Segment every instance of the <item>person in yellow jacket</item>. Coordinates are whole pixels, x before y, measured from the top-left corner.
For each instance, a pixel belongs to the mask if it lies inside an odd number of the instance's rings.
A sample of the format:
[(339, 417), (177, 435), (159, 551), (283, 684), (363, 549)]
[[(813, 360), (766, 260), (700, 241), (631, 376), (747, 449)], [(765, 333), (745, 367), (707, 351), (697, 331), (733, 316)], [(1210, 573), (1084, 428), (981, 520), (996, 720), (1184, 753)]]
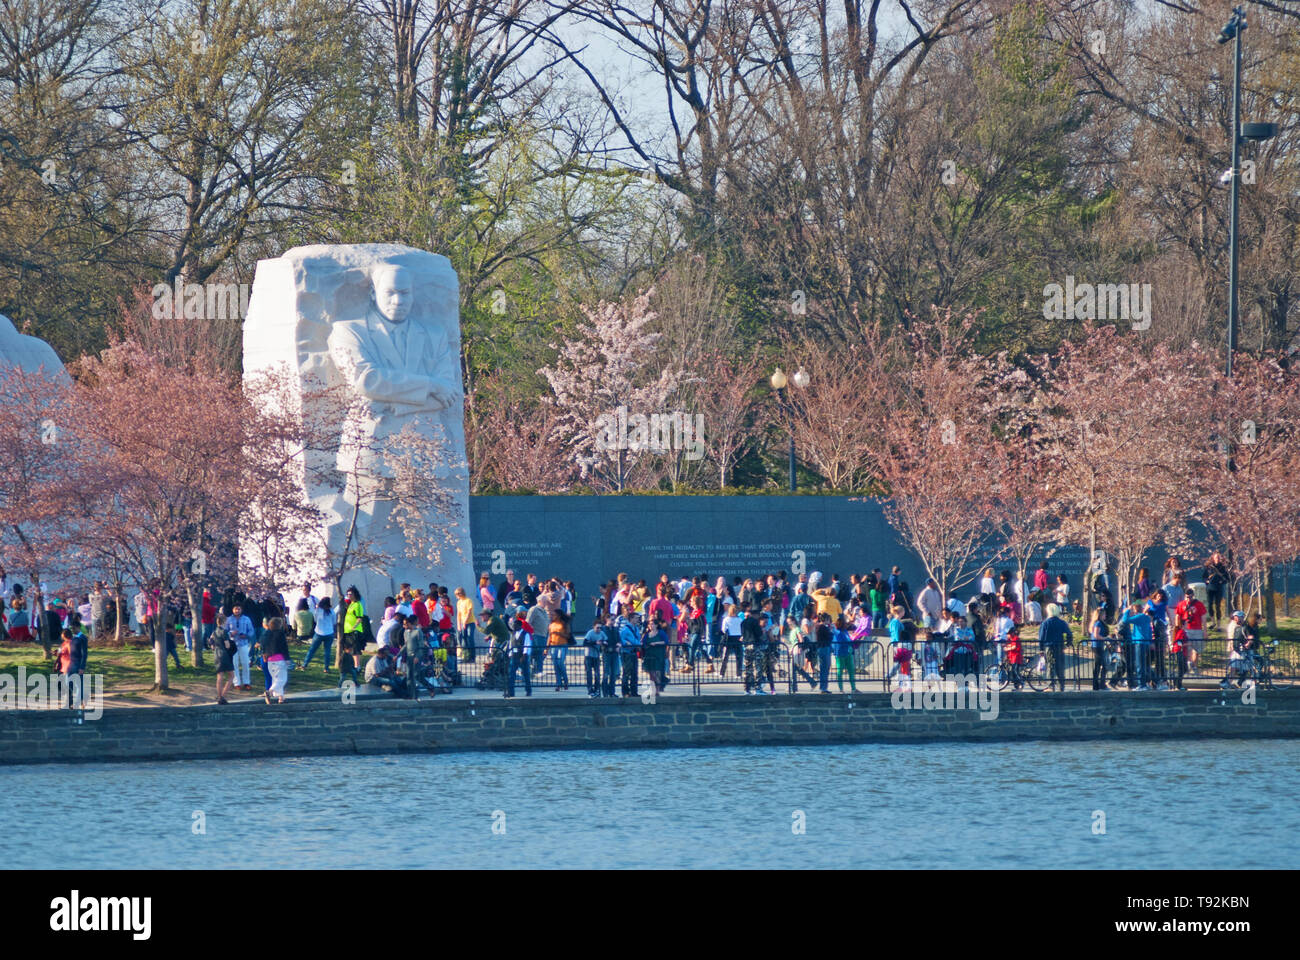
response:
[(345, 674), (349, 674), (355, 683), (361, 682), (356, 667), (365, 645), (364, 630), (362, 619), (365, 615), (365, 610), (358, 591), (356, 587), (350, 587), (346, 593), (347, 606), (344, 618), (344, 633), (341, 648), (340, 677), (338, 685), (342, 686)]
[(462, 587), (455, 587), (456, 608), (457, 644), (464, 656), (465, 662), (474, 662), (476, 653), (475, 646), (475, 638), (476, 620), (473, 600)]
[(820, 618), (824, 614), (829, 615), (833, 623), (842, 613), (842, 608), (833, 590), (828, 587), (814, 590), (812, 595), (817, 605), (817, 617)]
[(557, 610), (552, 614), (548, 628), (547, 648), (552, 657), (556, 675), (556, 691), (568, 690), (569, 685), (566, 663), (567, 648), (571, 641), (568, 619), (563, 613)]

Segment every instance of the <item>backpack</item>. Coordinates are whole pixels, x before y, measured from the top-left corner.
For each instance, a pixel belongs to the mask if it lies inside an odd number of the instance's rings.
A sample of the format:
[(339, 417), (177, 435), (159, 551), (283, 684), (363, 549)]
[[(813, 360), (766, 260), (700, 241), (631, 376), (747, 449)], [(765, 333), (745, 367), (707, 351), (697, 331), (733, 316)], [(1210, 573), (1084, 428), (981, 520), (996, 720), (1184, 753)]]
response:
[(910, 619), (906, 619), (902, 621), (902, 637), (904, 642), (908, 644), (912, 644), (916, 641), (917, 635), (917, 631), (915, 623)]

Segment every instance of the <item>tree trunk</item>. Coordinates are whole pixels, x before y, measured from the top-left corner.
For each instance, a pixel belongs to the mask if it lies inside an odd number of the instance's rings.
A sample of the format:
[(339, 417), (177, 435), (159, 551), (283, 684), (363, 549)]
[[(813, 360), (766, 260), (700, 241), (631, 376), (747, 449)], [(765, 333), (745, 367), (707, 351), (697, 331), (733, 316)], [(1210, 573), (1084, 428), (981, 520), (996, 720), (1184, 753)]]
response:
[(169, 690), (166, 645), (166, 633), (169, 617), (167, 599), (165, 595), (160, 594), (158, 601), (158, 612), (150, 621), (155, 660), (155, 679), (154, 690), (163, 691)]
[[(52, 658), (51, 639), (47, 633), (44, 614), (45, 610), (45, 603), (42, 592), (37, 590), (32, 592), (41, 599), (33, 599), (30, 617), (31, 628), (44, 652), (44, 657), (47, 661)], [(33, 582), (38, 583), (34, 576)]]
[(195, 669), (204, 667), (202, 654), (203, 648), (203, 642), (202, 635), (203, 631), (201, 614), (202, 600), (200, 595), (196, 608), (195, 585), (188, 581), (185, 585), (190, 616), (191, 652), (191, 664)]
[(343, 595), (341, 585), (341, 579), (334, 581), (335, 591), (334, 607), (335, 621), (334, 667), (336, 671), (341, 670), (343, 627)]
[(1276, 607), (1274, 595), (1274, 581), (1273, 570), (1271, 566), (1266, 566), (1263, 573), (1263, 601), (1266, 626), (1271, 633), (1275, 633), (1277, 629)]

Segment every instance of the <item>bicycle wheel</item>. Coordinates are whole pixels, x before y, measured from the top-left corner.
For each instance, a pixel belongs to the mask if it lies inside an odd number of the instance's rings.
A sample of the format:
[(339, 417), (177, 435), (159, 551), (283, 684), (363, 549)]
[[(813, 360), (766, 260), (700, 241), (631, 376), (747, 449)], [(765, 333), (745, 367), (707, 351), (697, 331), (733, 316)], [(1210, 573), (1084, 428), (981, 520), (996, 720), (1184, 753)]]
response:
[(1261, 684), (1267, 688), (1276, 689), (1286, 689), (1292, 686), (1294, 682), (1293, 678), (1279, 670), (1275, 663), (1271, 663), (1261, 671)]
[(990, 689), (1001, 690), (1005, 689), (1009, 681), (1008, 672), (1003, 669), (1002, 665), (998, 664), (989, 667), (986, 672), (987, 682)]

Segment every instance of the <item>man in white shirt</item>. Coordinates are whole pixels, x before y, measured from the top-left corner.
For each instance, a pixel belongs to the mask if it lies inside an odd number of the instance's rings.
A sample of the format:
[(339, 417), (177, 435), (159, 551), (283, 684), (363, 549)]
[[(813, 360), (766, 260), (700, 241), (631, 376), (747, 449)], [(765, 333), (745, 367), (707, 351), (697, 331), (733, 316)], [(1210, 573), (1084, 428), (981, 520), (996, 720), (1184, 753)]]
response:
[(250, 648), (254, 635), (254, 627), (250, 618), (243, 614), (243, 607), (237, 603), (232, 610), (232, 615), (227, 619), (226, 628), (229, 635), (236, 642), (236, 651), (233, 658), (234, 672), (234, 687), (244, 689), (251, 689), (249, 680)]
[(397, 646), (396, 635), (400, 634), (402, 626), (402, 617), (406, 615), (396, 613), (383, 622), (376, 636), (376, 640), (380, 647), (388, 647)]
[(927, 579), (925, 587), (917, 598), (917, 605), (922, 613), (923, 624), (927, 630), (934, 631), (938, 627), (940, 615), (943, 609), (942, 596), (934, 579)]
[(303, 583), (302, 592), (298, 599), (306, 599), (308, 603), (308, 609), (315, 615), (318, 603), (318, 598), (313, 595), (311, 583)]

